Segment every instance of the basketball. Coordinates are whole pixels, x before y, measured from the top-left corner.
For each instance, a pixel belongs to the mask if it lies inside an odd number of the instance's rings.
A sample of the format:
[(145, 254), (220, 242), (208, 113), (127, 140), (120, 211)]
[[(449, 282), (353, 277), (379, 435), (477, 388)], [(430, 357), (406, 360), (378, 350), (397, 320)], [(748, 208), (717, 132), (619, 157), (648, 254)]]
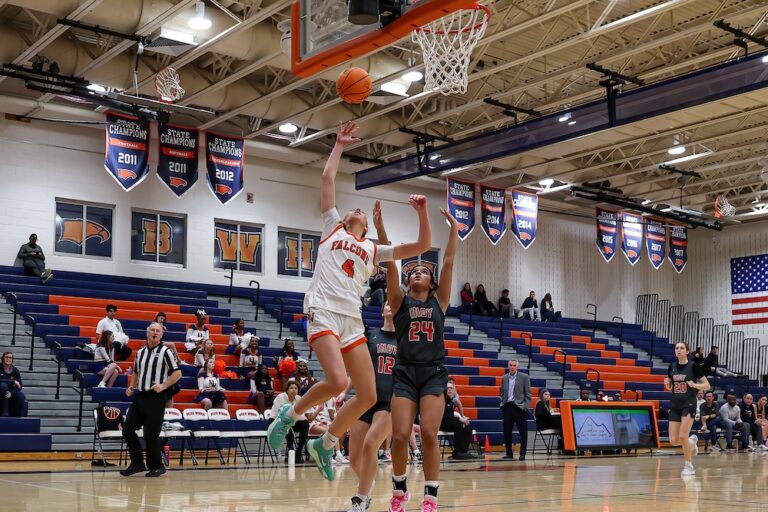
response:
[(337, 80), (336, 85), (337, 95), (345, 102), (351, 104), (358, 104), (363, 102), (372, 93), (372, 79), (366, 71), (358, 67), (355, 67), (344, 70)]

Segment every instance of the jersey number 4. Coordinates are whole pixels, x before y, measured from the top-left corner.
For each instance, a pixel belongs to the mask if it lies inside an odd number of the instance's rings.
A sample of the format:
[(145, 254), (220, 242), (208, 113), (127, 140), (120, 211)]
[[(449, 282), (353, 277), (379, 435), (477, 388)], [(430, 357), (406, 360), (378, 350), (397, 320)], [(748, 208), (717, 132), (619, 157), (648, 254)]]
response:
[(420, 341), (420, 337), (419, 334), (422, 333), (426, 334), (427, 341), (432, 342), (434, 334), (434, 325), (432, 321), (414, 321), (410, 323), (409, 336), (409, 341), (414, 342)]
[(347, 259), (341, 266), (341, 268), (346, 274), (349, 278), (354, 278), (355, 269), (354, 265), (354, 261), (351, 259)]
[(378, 367), (377, 372), (380, 374), (392, 374), (392, 369), (395, 363), (395, 358), (390, 356), (378, 356)]

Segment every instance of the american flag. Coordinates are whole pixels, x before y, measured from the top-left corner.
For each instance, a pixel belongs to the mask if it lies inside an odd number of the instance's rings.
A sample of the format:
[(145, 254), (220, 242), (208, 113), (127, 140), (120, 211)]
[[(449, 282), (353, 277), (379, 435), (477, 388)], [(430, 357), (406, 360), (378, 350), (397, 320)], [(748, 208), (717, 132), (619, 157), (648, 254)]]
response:
[(768, 254), (731, 259), (731, 290), (733, 325), (742, 325), (768, 323)]

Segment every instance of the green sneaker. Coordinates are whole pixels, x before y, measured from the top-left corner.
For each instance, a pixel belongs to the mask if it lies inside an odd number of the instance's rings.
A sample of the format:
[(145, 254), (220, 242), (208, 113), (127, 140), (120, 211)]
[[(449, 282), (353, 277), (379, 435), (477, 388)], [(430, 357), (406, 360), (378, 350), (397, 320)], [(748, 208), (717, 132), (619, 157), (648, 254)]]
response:
[(335, 475), (332, 466), (332, 460), (334, 452), (333, 447), (329, 449), (323, 448), (323, 441), (321, 437), (308, 442), (307, 447), (308, 453), (314, 460), (322, 476), (330, 481), (335, 481)]
[(295, 420), (291, 419), (288, 414), (291, 404), (284, 404), (279, 410), (278, 414), (274, 421), (269, 425), (267, 433), (267, 439), (270, 446), (276, 451), (282, 444), (290, 428), (295, 424)]

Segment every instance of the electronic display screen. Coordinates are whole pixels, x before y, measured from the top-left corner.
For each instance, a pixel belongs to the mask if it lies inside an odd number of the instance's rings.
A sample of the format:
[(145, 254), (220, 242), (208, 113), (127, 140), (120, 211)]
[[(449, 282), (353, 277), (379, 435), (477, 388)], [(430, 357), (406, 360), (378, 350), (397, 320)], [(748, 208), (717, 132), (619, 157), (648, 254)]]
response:
[(572, 406), (572, 413), (574, 432), (577, 448), (656, 448), (656, 430), (653, 424), (653, 417), (651, 408), (623, 408), (618, 405), (614, 408), (610, 407), (593, 408)]

